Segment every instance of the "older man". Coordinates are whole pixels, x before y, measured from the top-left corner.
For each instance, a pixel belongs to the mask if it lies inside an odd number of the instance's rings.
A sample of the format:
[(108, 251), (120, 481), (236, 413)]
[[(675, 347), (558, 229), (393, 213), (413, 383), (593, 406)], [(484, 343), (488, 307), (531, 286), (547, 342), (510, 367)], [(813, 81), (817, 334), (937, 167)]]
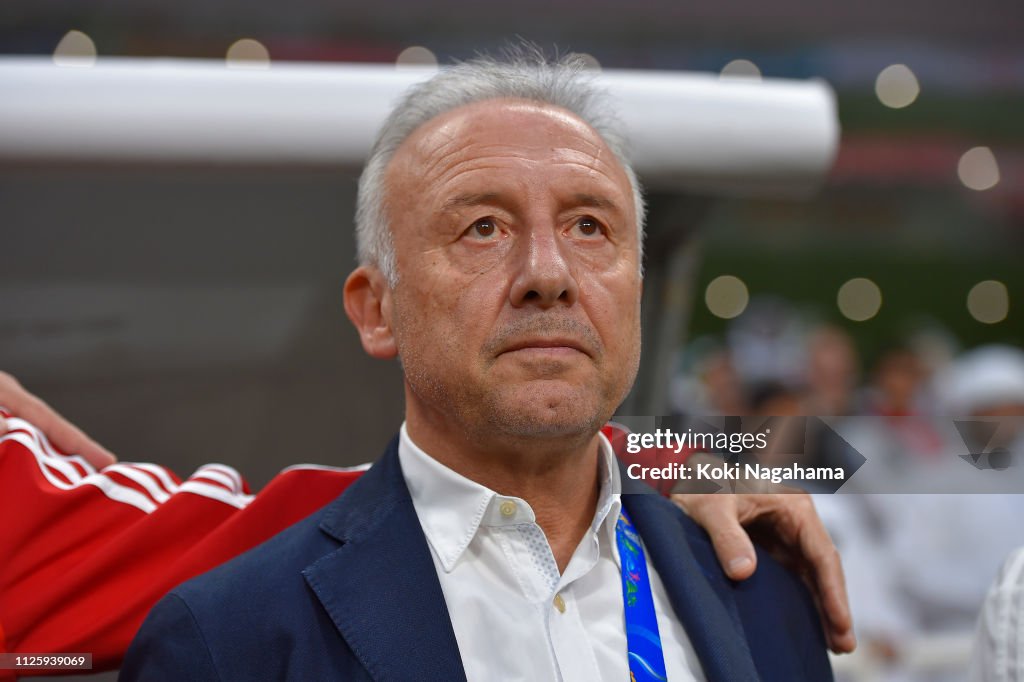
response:
[(550, 64), (529, 57), (505, 63), (480, 59), (448, 70), (412, 90), (387, 120), (360, 181), (357, 231), (361, 263), (345, 283), (345, 308), (371, 357), (400, 359), (405, 375), (406, 422), (372, 469), (332, 504), (253, 551), (175, 590), (154, 608), (128, 653), (122, 673), (126, 679), (523, 679), (819, 680), (831, 677), (815, 609), (797, 581), (765, 557), (754, 579), (737, 588), (720, 573), (708, 538), (672, 505), (654, 495), (626, 495), (616, 461), (600, 431), (634, 381), (639, 359), (643, 201), (603, 98), (584, 81), (574, 61)]

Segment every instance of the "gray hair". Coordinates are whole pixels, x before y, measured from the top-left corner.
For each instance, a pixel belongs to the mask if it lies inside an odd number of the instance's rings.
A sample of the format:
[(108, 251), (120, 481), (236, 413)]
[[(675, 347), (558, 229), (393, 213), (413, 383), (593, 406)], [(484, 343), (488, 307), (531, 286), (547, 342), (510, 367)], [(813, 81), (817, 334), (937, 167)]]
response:
[(356, 216), (356, 237), (359, 263), (378, 266), (392, 288), (398, 280), (393, 239), (386, 217), (385, 178), (386, 169), (397, 149), (419, 127), (442, 114), (468, 104), (494, 99), (525, 99), (562, 108), (574, 114), (589, 125), (601, 136), (625, 171), (631, 186), (634, 199), (639, 244), (642, 251), (645, 208), (640, 184), (628, 159), (626, 137), (606, 94), (592, 83), (583, 57), (572, 54), (550, 61), (538, 50), (527, 47), (512, 49), (504, 61), (482, 56), (444, 69), (427, 81), (410, 88), (386, 120), (378, 135), (359, 181)]

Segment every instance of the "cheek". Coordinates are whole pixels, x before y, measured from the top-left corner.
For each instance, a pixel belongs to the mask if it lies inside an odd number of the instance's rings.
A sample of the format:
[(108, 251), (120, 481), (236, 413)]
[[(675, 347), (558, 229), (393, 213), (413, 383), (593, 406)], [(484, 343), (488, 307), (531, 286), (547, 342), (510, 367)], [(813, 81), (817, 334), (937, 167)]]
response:
[(467, 280), (471, 281), (481, 277), (490, 276), (502, 270), (513, 255), (514, 245), (514, 239), (504, 238), (492, 243), (475, 243), (469, 240), (457, 240), (446, 253), (447, 264), (450, 271)]
[(633, 340), (639, 332), (641, 289), (639, 278), (634, 273), (617, 271), (601, 276), (594, 276), (581, 287), (581, 299), (587, 302), (591, 318), (596, 325), (611, 337)]
[(399, 352), (414, 353), (425, 361), (458, 355), (463, 356), (479, 350), (491, 328), (496, 312), (500, 307), (497, 284), (484, 277), (450, 273), (442, 276), (422, 271), (411, 274), (403, 294), (396, 297), (395, 305), (400, 328), (396, 334), (400, 343)]
[(604, 345), (603, 372), (607, 373), (608, 378), (617, 377), (616, 381), (635, 376), (640, 356), (640, 298), (641, 290), (639, 278), (631, 274), (623, 277), (596, 278), (589, 283), (586, 293), (581, 289), (581, 298), (587, 301), (588, 314)]

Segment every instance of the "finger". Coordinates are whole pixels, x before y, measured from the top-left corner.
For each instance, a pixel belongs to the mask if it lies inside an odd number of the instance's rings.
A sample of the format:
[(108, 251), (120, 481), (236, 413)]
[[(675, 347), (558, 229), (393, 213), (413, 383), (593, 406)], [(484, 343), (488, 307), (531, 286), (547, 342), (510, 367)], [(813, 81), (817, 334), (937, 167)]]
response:
[(853, 653), (857, 647), (857, 641), (853, 628), (839, 635), (833, 635), (830, 639), (830, 650), (837, 654), (848, 653)]
[(691, 494), (672, 496), (675, 501), (709, 534), (718, 559), (729, 578), (736, 580), (748, 579), (756, 570), (756, 554), (750, 538), (740, 524), (735, 496), (724, 494)]
[(65, 453), (81, 455), (84, 459), (95, 467), (102, 468), (117, 461), (116, 457), (58, 414), (54, 409), (25, 389), (16, 378), (6, 372), (0, 371), (0, 403), (17, 415), (32, 423), (41, 430), (56, 447)]
[(814, 576), (817, 584), (816, 590), (819, 596), (819, 608), (824, 613), (831, 649), (837, 653), (848, 653), (854, 650), (856, 643), (842, 568), (836, 552), (833, 559), (820, 566)]
[(79, 446), (75, 449), (65, 450), (65, 446), (59, 446), (63, 450), (72, 452), (80, 455), (96, 469), (102, 469), (119, 461), (114, 454), (79, 431), (80, 437), (85, 440), (78, 440)]
[(16, 408), (21, 416), (38, 427), (57, 448), (66, 453), (80, 455), (95, 468), (100, 469), (117, 461), (116, 456), (105, 448), (97, 443), (68, 421), (42, 400), (28, 394), (28, 399), (24, 400), (20, 408)]
[(780, 563), (797, 570), (810, 591), (822, 620), (822, 624), (830, 649), (838, 653), (851, 652), (856, 645), (842, 568), (838, 552), (818, 514), (811, 497), (805, 493), (789, 490), (784, 493), (765, 495), (738, 495), (737, 502), (742, 523), (749, 523), (757, 519), (771, 519), (770, 551)]
[(829, 650), (837, 654), (850, 653), (856, 648), (856, 640), (852, 628), (844, 632), (837, 629), (830, 623), (825, 615), (826, 610), (823, 604), (823, 596), (817, 591), (814, 578), (805, 571), (801, 575), (801, 579), (805, 584), (812, 597), (816, 611), (821, 617), (822, 630)]
[(117, 462), (115, 455), (89, 437), (79, 429), (54, 413), (56, 419), (49, 428), (43, 427), (44, 433), (53, 433), (51, 440), (61, 451), (71, 454), (78, 454), (98, 470)]
[(840, 556), (827, 531), (814, 510), (812, 502), (809, 512), (802, 509), (793, 511), (807, 516), (800, 524), (799, 549), (804, 556), (808, 567), (807, 575), (824, 619), (831, 650), (837, 653), (849, 653), (855, 648), (856, 642)]

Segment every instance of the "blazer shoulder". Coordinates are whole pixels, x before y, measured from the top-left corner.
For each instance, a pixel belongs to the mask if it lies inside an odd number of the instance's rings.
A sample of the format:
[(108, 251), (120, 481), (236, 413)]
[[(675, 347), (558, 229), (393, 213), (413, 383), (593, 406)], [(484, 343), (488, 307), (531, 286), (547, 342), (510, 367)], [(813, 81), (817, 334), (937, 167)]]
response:
[[(767, 551), (755, 543), (757, 569), (751, 577), (743, 581), (733, 581), (727, 577), (717, 557), (709, 534), (674, 504), (663, 497), (647, 503), (666, 524), (678, 526), (677, 542), (684, 539), (698, 566), (723, 601), (732, 602), (759, 674), (763, 680), (812, 680), (816, 682), (832, 679), (824, 632), (816, 606), (807, 588), (795, 573), (782, 565)], [(671, 567), (659, 566), (659, 572), (671, 571)]]
[[(153, 607), (130, 646), (125, 660), (127, 680), (148, 680), (327, 679), (344, 670), (347, 679), (361, 679), (355, 661), (342, 639), (331, 634), (335, 628), (301, 573), (305, 567), (337, 549), (339, 544), (320, 530), (320, 511), (236, 558), (175, 588)], [(307, 633), (320, 633), (316, 638)]]
[(338, 543), (320, 531), (319, 527), (326, 510), (320, 510), (244, 553), (178, 586), (171, 592), (195, 609), (202, 609), (208, 605), (219, 609), (228, 601), (257, 599), (264, 595), (271, 595), (285, 586), (285, 582), (301, 581), (301, 571), (309, 564), (338, 547)]
[[(127, 681), (142, 680), (153, 681), (168, 680), (217, 681), (221, 679), (214, 663), (212, 654), (191, 610), (181, 598), (172, 593), (167, 595), (153, 608), (127, 652), (117, 679)], [(167, 637), (166, 633), (174, 633), (174, 637)]]
[(332, 501), (309, 516), (227, 562), (178, 586), (174, 592), (198, 610), (210, 605), (225, 606), (228, 601), (258, 600), (277, 594), (288, 586), (303, 585), (302, 570), (341, 547), (350, 532), (360, 533), (385, 520), (399, 495), (396, 474), (391, 458), (394, 442), (379, 461)]

